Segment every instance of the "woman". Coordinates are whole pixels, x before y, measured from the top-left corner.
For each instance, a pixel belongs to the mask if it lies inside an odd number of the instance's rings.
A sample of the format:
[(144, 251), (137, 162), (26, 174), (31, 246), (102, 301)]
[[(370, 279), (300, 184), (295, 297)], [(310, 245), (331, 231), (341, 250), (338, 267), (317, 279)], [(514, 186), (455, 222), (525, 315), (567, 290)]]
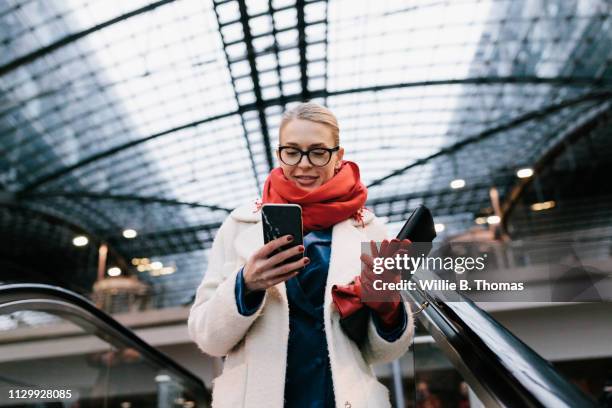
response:
[[(414, 329), (409, 304), (399, 302), (391, 311), (385, 302), (364, 303), (372, 310), (366, 337), (359, 345), (347, 337), (339, 323), (339, 313), (332, 300), (331, 286), (349, 284), (360, 271), (360, 244), (365, 241), (382, 241), (385, 237), (385, 228), (373, 214), (364, 208), (367, 192), (360, 180), (357, 164), (343, 160), (344, 149), (339, 146), (339, 129), (335, 116), (325, 107), (312, 103), (303, 103), (284, 114), (279, 131), (279, 147), (276, 152), (281, 167), (272, 171), (265, 183), (262, 203), (244, 206), (234, 210), (219, 229), (210, 253), (208, 270), (199, 288), (189, 318), (188, 326), (191, 337), (205, 353), (215, 356), (226, 356), (223, 373), (213, 381), (213, 406), (218, 407), (382, 407), (390, 405), (388, 391), (375, 377), (370, 364), (389, 362), (403, 355), (409, 347)], [(288, 243), (292, 237), (284, 236), (264, 245), (259, 206), (263, 203), (296, 203), (303, 207), (304, 245), (291, 248), (269, 258), (275, 249)], [(284, 266), (278, 266), (283, 260), (304, 252), (304, 258)]]

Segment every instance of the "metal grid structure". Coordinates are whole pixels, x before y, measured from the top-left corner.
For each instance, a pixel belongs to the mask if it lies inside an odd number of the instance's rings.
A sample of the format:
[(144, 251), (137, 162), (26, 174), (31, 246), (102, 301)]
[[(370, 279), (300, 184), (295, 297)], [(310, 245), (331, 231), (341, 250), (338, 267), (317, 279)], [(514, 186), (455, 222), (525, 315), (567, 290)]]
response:
[[(275, 154), (281, 112), (299, 101), (311, 100), (328, 105), (338, 116), (346, 159), (358, 162), (369, 191), (368, 207), (393, 222), (402, 219), (418, 202), (427, 204), (436, 216), (464, 228), (489, 205), (489, 187), (496, 186), (504, 200), (516, 185), (516, 168), (532, 166), (568, 136), (576, 126), (608, 112), (612, 88), (612, 6), (607, 0), (433, 0), (376, 2), (349, 0), (191, 0), (129, 1), (74, 0), (64, 1), (10, 0), (0, 3), (0, 200), (3, 232), (25, 255), (13, 260), (8, 249), (2, 255), (19, 270), (28, 257), (48, 253), (73, 254), (69, 241), (77, 232), (89, 235), (93, 243), (80, 252), (85, 262), (68, 267), (57, 258), (46, 267), (74, 279), (73, 286), (83, 292), (95, 279), (96, 242), (108, 242), (114, 252), (111, 261), (125, 267), (134, 256), (164, 260), (177, 266), (176, 276), (142, 277), (167, 296), (164, 305), (188, 301), (205, 268), (207, 249), (220, 223), (232, 208), (258, 197), (269, 170), (277, 165)], [(138, 230), (138, 238), (129, 241), (120, 236), (124, 227)], [(452, 190), (448, 184), (455, 178), (465, 179), (465, 188)], [(36, 228), (16, 228), (15, 219), (30, 220)], [(54, 249), (42, 248), (46, 239), (54, 239)]]

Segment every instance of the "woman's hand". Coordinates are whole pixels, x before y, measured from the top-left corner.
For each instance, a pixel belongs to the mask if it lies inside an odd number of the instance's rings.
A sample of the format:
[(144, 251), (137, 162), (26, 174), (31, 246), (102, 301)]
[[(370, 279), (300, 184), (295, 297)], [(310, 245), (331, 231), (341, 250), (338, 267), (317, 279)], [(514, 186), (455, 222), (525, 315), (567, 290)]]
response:
[(286, 235), (269, 242), (262, 247), (251, 256), (249, 258), (243, 270), (243, 276), (247, 292), (258, 290), (264, 290), (297, 275), (301, 269), (311, 261), (306, 256), (296, 261), (282, 265), (278, 265), (287, 259), (304, 252), (304, 246), (298, 245), (282, 251), (270, 257), (269, 256), (277, 249), (291, 242), (294, 238), (290, 235)]
[(385, 283), (398, 283), (401, 279), (401, 271), (394, 268), (389, 269), (383, 268), (382, 274), (374, 274), (374, 258), (392, 258), (398, 255), (402, 256), (407, 253), (412, 241), (407, 239), (403, 240), (394, 239), (390, 241), (383, 240), (379, 249), (374, 241), (370, 241), (371, 255), (364, 253), (361, 255), (362, 267), (362, 272), (360, 276), (361, 284), (361, 298), (363, 303), (378, 313), (387, 327), (394, 327), (400, 315), (399, 310), (401, 300), (401, 296), (399, 290), (393, 290), (385, 289), (378, 291), (374, 289), (374, 281), (378, 279)]

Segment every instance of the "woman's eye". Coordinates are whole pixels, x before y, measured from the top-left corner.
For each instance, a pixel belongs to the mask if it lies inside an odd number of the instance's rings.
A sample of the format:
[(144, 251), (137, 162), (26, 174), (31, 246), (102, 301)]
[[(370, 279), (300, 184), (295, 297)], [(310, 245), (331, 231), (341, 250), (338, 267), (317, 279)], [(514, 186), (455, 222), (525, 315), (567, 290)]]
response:
[(285, 153), (286, 154), (289, 156), (295, 156), (299, 154), (297, 151), (292, 151), (286, 150)]
[(325, 155), (326, 153), (325, 151), (321, 150), (314, 150), (310, 152), (316, 157), (321, 157)]

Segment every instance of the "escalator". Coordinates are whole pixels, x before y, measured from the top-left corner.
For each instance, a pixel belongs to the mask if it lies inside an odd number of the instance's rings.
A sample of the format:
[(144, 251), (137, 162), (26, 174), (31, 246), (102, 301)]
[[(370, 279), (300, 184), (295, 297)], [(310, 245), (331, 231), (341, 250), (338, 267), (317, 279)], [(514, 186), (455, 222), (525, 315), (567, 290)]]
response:
[[(153, 347), (84, 298), (64, 289), (43, 285), (0, 285), (0, 315), (3, 329), (0, 333), (0, 407), (79, 407), (118, 407), (122, 408), (153, 407), (163, 408), (172, 407), (194, 408), (210, 406), (210, 394), (199, 378)], [(33, 321), (32, 327), (11, 330), (10, 323), (18, 319)]]
[[(579, 408), (597, 407), (596, 403), (559, 373), (552, 365), (470, 300), (455, 292), (452, 297), (446, 292), (417, 290), (404, 292), (414, 305), (419, 325), (426, 330), (428, 336), (417, 337), (412, 347), (414, 400), (407, 402), (400, 387), (394, 387), (395, 405), (403, 407), (427, 407), (450, 406), (429, 398), (426, 382), (419, 379), (426, 367), (448, 365), (465, 388), (455, 390), (465, 399), (454, 400), (452, 407), (534, 407)], [(399, 369), (392, 372), (397, 385)], [(448, 381), (450, 378), (437, 378), (436, 381)], [(423, 337), (429, 337), (430, 341), (423, 341)]]
[[(147, 343), (82, 297), (62, 289), (44, 285), (0, 285), (0, 318), (25, 313), (32, 318), (55, 320), (55, 330), (65, 333), (59, 338), (44, 340), (44, 326), (30, 328), (39, 331), (37, 342), (26, 341), (5, 329), (0, 336), (0, 407), (118, 407), (123, 408), (146, 407), (209, 407), (210, 395), (201, 380)], [(594, 402), (556, 371), (554, 367), (468, 299), (447, 299), (440, 293), (419, 290), (406, 292), (414, 304), (419, 323), (427, 332), (429, 341), (419, 336), (408, 354), (413, 364), (414, 391), (411, 397), (402, 388), (402, 371), (399, 360), (391, 364), (388, 384), (395, 407), (444, 407), (448, 405), (427, 404), (426, 383), (418, 380), (423, 368), (431, 365), (433, 359), (452, 367), (465, 383), (467, 405), (453, 404), (462, 407), (596, 407)], [(29, 391), (48, 391), (44, 397), (33, 395)]]

